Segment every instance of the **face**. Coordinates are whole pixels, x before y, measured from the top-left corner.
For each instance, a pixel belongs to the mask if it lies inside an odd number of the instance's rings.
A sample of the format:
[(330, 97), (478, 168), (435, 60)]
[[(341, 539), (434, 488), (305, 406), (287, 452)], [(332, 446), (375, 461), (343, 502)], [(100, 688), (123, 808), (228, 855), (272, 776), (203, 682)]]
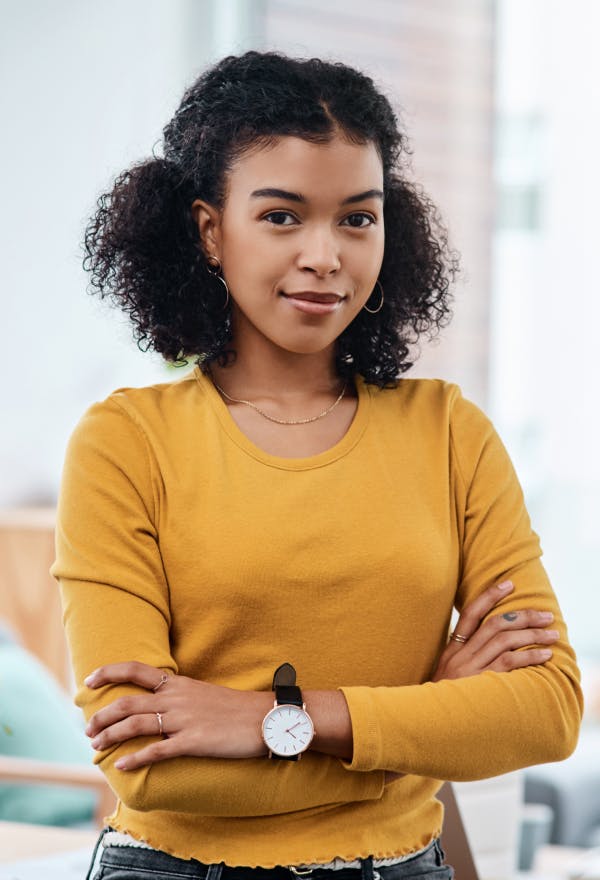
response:
[(228, 176), (225, 204), (221, 211), (199, 200), (193, 204), (205, 253), (218, 257), (232, 297), (234, 346), (238, 349), (256, 337), (288, 352), (309, 354), (327, 350), (355, 317), (373, 292), (383, 258), (384, 244), (382, 163), (374, 144), (354, 145), (340, 135), (321, 145), (293, 137), (282, 137), (273, 145), (251, 151), (238, 160)]

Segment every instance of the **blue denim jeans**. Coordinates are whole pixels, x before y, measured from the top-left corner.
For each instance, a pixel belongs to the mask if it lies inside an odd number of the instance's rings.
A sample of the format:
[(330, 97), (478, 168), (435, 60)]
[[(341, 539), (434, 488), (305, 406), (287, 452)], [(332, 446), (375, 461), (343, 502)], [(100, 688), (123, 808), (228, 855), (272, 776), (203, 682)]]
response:
[[(183, 860), (159, 851), (125, 846), (109, 846), (104, 848), (96, 871), (88, 873), (88, 880), (256, 880), (300, 880), (288, 867), (280, 866), (271, 869), (243, 867), (232, 867), (222, 864), (205, 864), (196, 860)], [(374, 868), (372, 858), (361, 859), (361, 867), (336, 870), (326, 869), (314, 869), (304, 877), (308, 880), (379, 880), (418, 880), (452, 880), (454, 873), (452, 868), (444, 864), (444, 854), (438, 840), (434, 840), (424, 852), (395, 865)]]

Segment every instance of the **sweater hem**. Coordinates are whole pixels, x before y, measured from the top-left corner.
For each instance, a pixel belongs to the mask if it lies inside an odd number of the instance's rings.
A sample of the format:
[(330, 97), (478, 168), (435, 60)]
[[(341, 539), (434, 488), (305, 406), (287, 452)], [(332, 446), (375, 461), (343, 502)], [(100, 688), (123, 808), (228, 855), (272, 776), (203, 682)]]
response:
[[(127, 827), (126, 823), (119, 821), (116, 815), (105, 818), (105, 823), (115, 830), (129, 835), (136, 840), (173, 857), (188, 861), (195, 860), (205, 864), (217, 864), (222, 863), (231, 868), (259, 868), (270, 869), (282, 866), (286, 867), (290, 865), (299, 867), (309, 864), (326, 864), (336, 859), (341, 859), (348, 862), (371, 857), (378, 859), (398, 858), (406, 856), (416, 855), (433, 841), (441, 835), (441, 828), (436, 830), (431, 836), (427, 844), (409, 848), (404, 848), (399, 851), (378, 850), (373, 852), (353, 850), (349, 852), (337, 850), (333, 853), (329, 851), (323, 854), (298, 854), (297, 858), (292, 857), (285, 860), (285, 863), (268, 860), (239, 862), (234, 859), (228, 860), (216, 856), (211, 858), (172, 848), (156, 841), (150, 836), (146, 837), (138, 831)], [(335, 876), (334, 870), (331, 876)]]

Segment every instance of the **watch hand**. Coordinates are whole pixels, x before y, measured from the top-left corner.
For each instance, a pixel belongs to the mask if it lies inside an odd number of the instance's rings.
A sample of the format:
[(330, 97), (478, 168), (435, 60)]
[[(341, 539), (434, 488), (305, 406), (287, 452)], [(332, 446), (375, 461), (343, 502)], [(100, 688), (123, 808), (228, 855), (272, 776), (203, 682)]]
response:
[[(292, 728), (288, 729), (286, 729), (286, 733), (288, 733), (294, 738), (298, 738), (292, 733), (291, 732)], [(295, 724), (294, 726), (296, 726)]]

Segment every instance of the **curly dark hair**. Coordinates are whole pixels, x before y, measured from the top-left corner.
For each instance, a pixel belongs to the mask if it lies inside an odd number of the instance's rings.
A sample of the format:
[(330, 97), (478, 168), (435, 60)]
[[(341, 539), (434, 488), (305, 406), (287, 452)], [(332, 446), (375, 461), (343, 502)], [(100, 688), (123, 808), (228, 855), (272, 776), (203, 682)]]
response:
[(252, 146), (271, 143), (279, 136), (295, 136), (314, 142), (327, 142), (340, 129), (353, 143), (374, 143), (383, 161), (385, 246), (379, 278), (385, 292), (384, 306), (375, 316), (362, 310), (337, 340), (336, 357), (338, 373), (347, 379), (359, 372), (366, 381), (382, 387), (395, 383), (396, 378), (411, 366), (410, 350), (421, 334), (432, 335), (449, 320), (450, 285), (458, 270), (458, 259), (449, 246), (446, 232), (430, 199), (408, 177), (409, 146), (387, 98), (375, 87), (372, 79), (347, 65), (315, 59), (293, 59), (279, 53), (250, 51), (240, 56), (228, 56), (202, 74), (186, 92), (180, 106), (164, 130), (163, 157), (155, 156), (126, 170), (116, 180), (111, 191), (102, 195), (86, 231), (84, 268), (91, 273), (90, 291), (110, 298), (132, 319), (136, 341), (141, 350), (153, 349), (177, 364), (194, 355), (205, 371), (213, 360), (228, 361), (231, 336), (230, 311), (222, 311), (223, 288), (208, 268), (190, 206), (197, 197), (221, 208), (225, 198), (227, 175), (234, 161)]

